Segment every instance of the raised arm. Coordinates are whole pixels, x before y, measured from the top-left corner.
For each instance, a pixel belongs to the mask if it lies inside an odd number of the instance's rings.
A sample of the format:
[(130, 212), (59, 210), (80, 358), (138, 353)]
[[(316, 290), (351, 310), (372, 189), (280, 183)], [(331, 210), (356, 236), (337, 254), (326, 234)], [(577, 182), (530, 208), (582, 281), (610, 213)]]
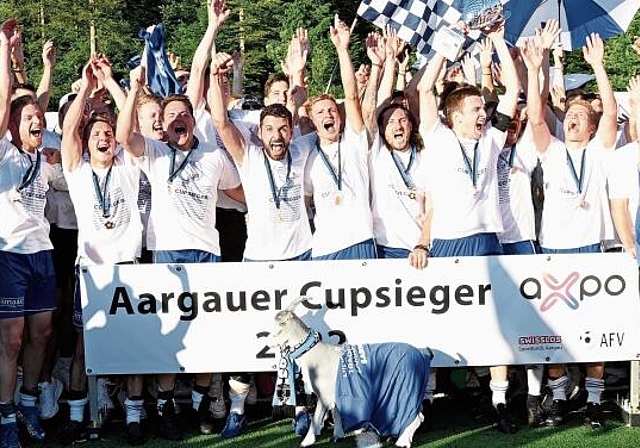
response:
[[(400, 41), (397, 37), (396, 31), (388, 24), (383, 31), (385, 56), (382, 71), (382, 78), (379, 83), (379, 88), (377, 94), (377, 106), (379, 106), (385, 101), (390, 98), (393, 92), (393, 85), (396, 72), (396, 60), (398, 48)], [(398, 82), (401, 76), (404, 80), (404, 74), (398, 74)], [(404, 83), (403, 85), (401, 90), (404, 90)], [(373, 71), (373, 64), (372, 66), (372, 73)]]
[(12, 40), (16, 23), (15, 19), (9, 19), (0, 25), (0, 138), (4, 137), (7, 131), (10, 112), (11, 86), (11, 74), (10, 70), (11, 64), (11, 54)]
[(85, 106), (91, 92), (95, 87), (97, 83), (93, 69), (92, 63), (95, 62), (93, 58), (83, 67), (81, 82), (77, 95), (70, 106), (64, 120), (62, 130), (62, 139), (61, 148), (62, 164), (65, 170), (70, 171), (74, 171), (80, 163), (82, 158), (82, 141), (79, 128), (85, 112)]
[(485, 103), (493, 102), (494, 103), (498, 103), (498, 96), (494, 85), (492, 68), (493, 62), (492, 58), (493, 52), (493, 42), (489, 39), (484, 39), (478, 43), (481, 74), (481, 89)]
[(520, 88), (519, 82), (515, 66), (504, 37), (504, 22), (492, 29), (488, 36), (492, 42), (501, 64), (503, 83), (505, 87), (505, 92), (497, 107), (498, 112), (510, 117), (514, 117)]
[(430, 132), (431, 132), (439, 119), (438, 114), (437, 100), (434, 88), (444, 65), (445, 57), (437, 53), (429, 62), (426, 66), (417, 87), (419, 98), (419, 102), (420, 132), (423, 137)]
[(97, 79), (107, 90), (113, 99), (119, 111), (122, 110), (126, 101), (127, 96), (116, 80), (114, 79), (111, 64), (108, 58), (103, 54), (99, 54), (96, 59), (93, 66), (94, 75)]
[(15, 76), (15, 80), (17, 84), (26, 84), (28, 80), (27, 78), (24, 54), (22, 34), (18, 28), (14, 28), (12, 38), (11, 59), (13, 76)]
[[(369, 138), (369, 143), (371, 144), (375, 135), (378, 131), (376, 114), (377, 108), (377, 101), (382, 69), (383, 65), (386, 65), (385, 45), (385, 41), (379, 33), (369, 33), (365, 41), (368, 56), (371, 62), (371, 69), (362, 103), (362, 112), (365, 125)], [(395, 66), (395, 57), (393, 57), (392, 62)]]
[(225, 0), (212, 0), (208, 8), (208, 24), (204, 35), (195, 51), (191, 66), (189, 81), (187, 85), (186, 93), (194, 109), (198, 108), (204, 99), (204, 90), (205, 72), (211, 56), (216, 53), (215, 45), (215, 41), (218, 31), (224, 22), (229, 17), (230, 11), (226, 5)]
[(43, 60), (43, 72), (37, 91), (37, 99), (39, 107), (43, 112), (47, 111), (49, 103), (54, 69), (56, 61), (56, 49), (53, 41), (49, 39), (43, 46), (42, 58)]
[(349, 44), (351, 33), (349, 28), (336, 14), (334, 18), (334, 24), (330, 28), (330, 38), (337, 51), (345, 99), (344, 103), (347, 121), (355, 133), (361, 133), (364, 129), (364, 125), (354, 69), (349, 52)]
[(534, 39), (527, 39), (521, 51), (522, 58), (527, 68), (528, 75), (527, 109), (528, 121), (528, 125), (525, 132), (528, 132), (538, 152), (543, 153), (547, 151), (551, 136), (545, 118), (544, 106), (545, 102), (542, 97), (540, 91), (540, 69), (544, 55), (543, 49), (535, 43)]
[(209, 104), (214, 125), (226, 148), (238, 165), (242, 165), (244, 156), (244, 139), (241, 133), (229, 118), (224, 102), (222, 87), (222, 79), (225, 75), (232, 67), (232, 58), (229, 54), (223, 53), (217, 53), (211, 62), (211, 68), (210, 83), (207, 100)]
[(283, 66), (286, 66), (286, 72), (289, 78), (289, 89), (286, 106), (292, 114), (293, 122), (297, 124), (300, 111), (304, 109), (302, 106), (307, 98), (306, 88), (304, 81), (304, 77), (307, 60), (310, 52), (310, 44), (307, 30), (303, 28), (298, 28), (292, 37), (288, 50), (286, 59)]
[(131, 85), (129, 93), (126, 99), (125, 103), (118, 116), (116, 131), (116, 138), (131, 157), (139, 157), (144, 154), (145, 146), (145, 141), (143, 136), (135, 131), (136, 127), (136, 108), (137, 98), (142, 90), (145, 83), (146, 74), (146, 69), (143, 65), (137, 69), (132, 71)]
[(613, 149), (617, 138), (617, 105), (609, 78), (606, 72), (604, 64), (604, 44), (599, 35), (594, 33), (587, 37), (586, 45), (582, 48), (585, 61), (590, 64), (594, 72), (602, 103), (603, 111), (600, 119), (596, 136), (600, 141), (604, 148)]

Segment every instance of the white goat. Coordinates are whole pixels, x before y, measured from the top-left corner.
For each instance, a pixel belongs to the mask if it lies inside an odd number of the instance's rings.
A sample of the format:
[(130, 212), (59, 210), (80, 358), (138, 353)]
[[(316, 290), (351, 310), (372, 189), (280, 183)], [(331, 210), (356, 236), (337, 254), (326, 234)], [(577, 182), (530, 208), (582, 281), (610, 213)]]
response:
[[(380, 447), (379, 435), (397, 437), (396, 447), (410, 447), (414, 433), (423, 420), (421, 405), (429, 374), (430, 355), (407, 344), (333, 345), (318, 340), (314, 333), (292, 310), (305, 298), (301, 298), (275, 316), (276, 325), (271, 334), (272, 346), (278, 346), (286, 353), (299, 352), (292, 361), (298, 365), (305, 381), (309, 383), (317, 398), (317, 406), (308, 432), (301, 443), (302, 448), (313, 445), (323, 426), (327, 411), (331, 411), (334, 422), (334, 441), (344, 436), (343, 421), (347, 430), (356, 432), (357, 447)], [(377, 368), (387, 369), (391, 379), (366, 380), (364, 388), (356, 389), (356, 395), (348, 396), (349, 390), (345, 392), (342, 380), (351, 381), (351, 375), (359, 376)], [(378, 423), (382, 416), (396, 419), (391, 427)], [(367, 410), (363, 413), (354, 409), (353, 403), (363, 402)], [(343, 387), (339, 392), (340, 396), (336, 399), (336, 387)], [(399, 405), (407, 408), (400, 411), (393, 407)], [(347, 402), (341, 402), (340, 397), (347, 395)], [(377, 349), (382, 349), (379, 356), (375, 355)], [(391, 434), (384, 430), (394, 427)], [(392, 407), (385, 413), (385, 407)]]

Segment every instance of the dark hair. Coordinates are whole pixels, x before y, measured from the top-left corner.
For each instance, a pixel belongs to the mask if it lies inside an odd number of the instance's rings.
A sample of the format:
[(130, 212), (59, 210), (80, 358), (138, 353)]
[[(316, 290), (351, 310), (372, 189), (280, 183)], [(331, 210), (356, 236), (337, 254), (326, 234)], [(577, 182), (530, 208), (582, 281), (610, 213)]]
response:
[(10, 120), (13, 121), (17, 115), (18, 117), (22, 112), (23, 108), (29, 105), (34, 105), (40, 109), (40, 108), (36, 99), (29, 95), (23, 95), (18, 97), (11, 101), (10, 108)]
[(443, 108), (445, 117), (449, 126), (452, 125), (451, 119), (454, 112), (459, 112), (465, 99), (474, 96), (483, 97), (480, 91), (476, 86), (468, 85), (464, 85), (455, 89), (448, 94), (444, 100)]
[(414, 116), (409, 109), (408, 109), (401, 104), (393, 103), (381, 109), (377, 117), (377, 123), (380, 136), (386, 145), (384, 123), (385, 115), (391, 116), (396, 109), (400, 109), (404, 111), (412, 126), (411, 133), (409, 139), (409, 143), (419, 151), (424, 148), (424, 144), (419, 132), (418, 126)]
[(115, 127), (109, 117), (104, 114), (96, 114), (89, 119), (84, 127), (82, 131), (82, 137), (83, 147), (86, 147), (89, 139), (89, 136), (93, 126), (98, 123), (105, 123), (109, 125), (113, 132), (115, 132)]
[(273, 104), (265, 107), (262, 111), (260, 115), (260, 126), (262, 126), (263, 121), (267, 116), (271, 116), (279, 118), (286, 118), (289, 125), (291, 128), (293, 125), (293, 120), (291, 112), (282, 104)]
[(264, 97), (267, 97), (274, 83), (279, 82), (286, 82), (289, 86), (289, 78), (283, 72), (279, 72), (270, 75), (265, 83), (264, 88)]
[(38, 91), (36, 89), (32, 84), (28, 83), (17, 83), (12, 86), (12, 92), (13, 94), (16, 90), (21, 89), (28, 90), (35, 93)]
[(194, 114), (193, 107), (190, 100), (186, 95), (178, 94), (171, 94), (166, 97), (162, 100), (161, 107), (162, 105), (163, 114), (164, 116), (164, 111), (168, 104), (175, 102), (180, 102), (186, 105), (191, 115), (193, 118)]

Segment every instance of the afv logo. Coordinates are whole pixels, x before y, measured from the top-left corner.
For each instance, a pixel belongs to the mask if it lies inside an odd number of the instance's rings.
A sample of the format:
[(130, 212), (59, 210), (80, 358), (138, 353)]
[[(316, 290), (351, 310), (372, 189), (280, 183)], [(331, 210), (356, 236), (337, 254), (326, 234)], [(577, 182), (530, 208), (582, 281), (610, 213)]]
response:
[(550, 273), (543, 273), (542, 278), (546, 287), (536, 278), (531, 277), (524, 280), (521, 284), (519, 290), (522, 297), (528, 300), (541, 299), (540, 311), (546, 312), (558, 303), (564, 303), (568, 308), (575, 310), (579, 308), (581, 302), (584, 298), (596, 296), (602, 291), (610, 296), (618, 296), (626, 289), (626, 282), (622, 276), (615, 274), (603, 280), (596, 275), (588, 275), (581, 278), (580, 273), (573, 271), (565, 279), (560, 281)]

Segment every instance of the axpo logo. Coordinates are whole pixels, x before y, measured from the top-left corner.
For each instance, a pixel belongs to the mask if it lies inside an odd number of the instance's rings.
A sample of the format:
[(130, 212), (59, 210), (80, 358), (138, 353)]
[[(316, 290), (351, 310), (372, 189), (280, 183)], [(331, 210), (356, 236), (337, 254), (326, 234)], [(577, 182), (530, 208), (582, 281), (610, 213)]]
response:
[(542, 273), (542, 281), (533, 277), (529, 277), (522, 282), (519, 289), (521, 296), (528, 300), (541, 300), (540, 311), (545, 312), (556, 306), (566, 305), (569, 309), (574, 310), (579, 308), (580, 302), (587, 298), (603, 294), (614, 297), (623, 293), (626, 288), (626, 282), (622, 276), (615, 274), (603, 279), (597, 275), (591, 274), (584, 276), (575, 271), (570, 273), (562, 280), (549, 273)]

